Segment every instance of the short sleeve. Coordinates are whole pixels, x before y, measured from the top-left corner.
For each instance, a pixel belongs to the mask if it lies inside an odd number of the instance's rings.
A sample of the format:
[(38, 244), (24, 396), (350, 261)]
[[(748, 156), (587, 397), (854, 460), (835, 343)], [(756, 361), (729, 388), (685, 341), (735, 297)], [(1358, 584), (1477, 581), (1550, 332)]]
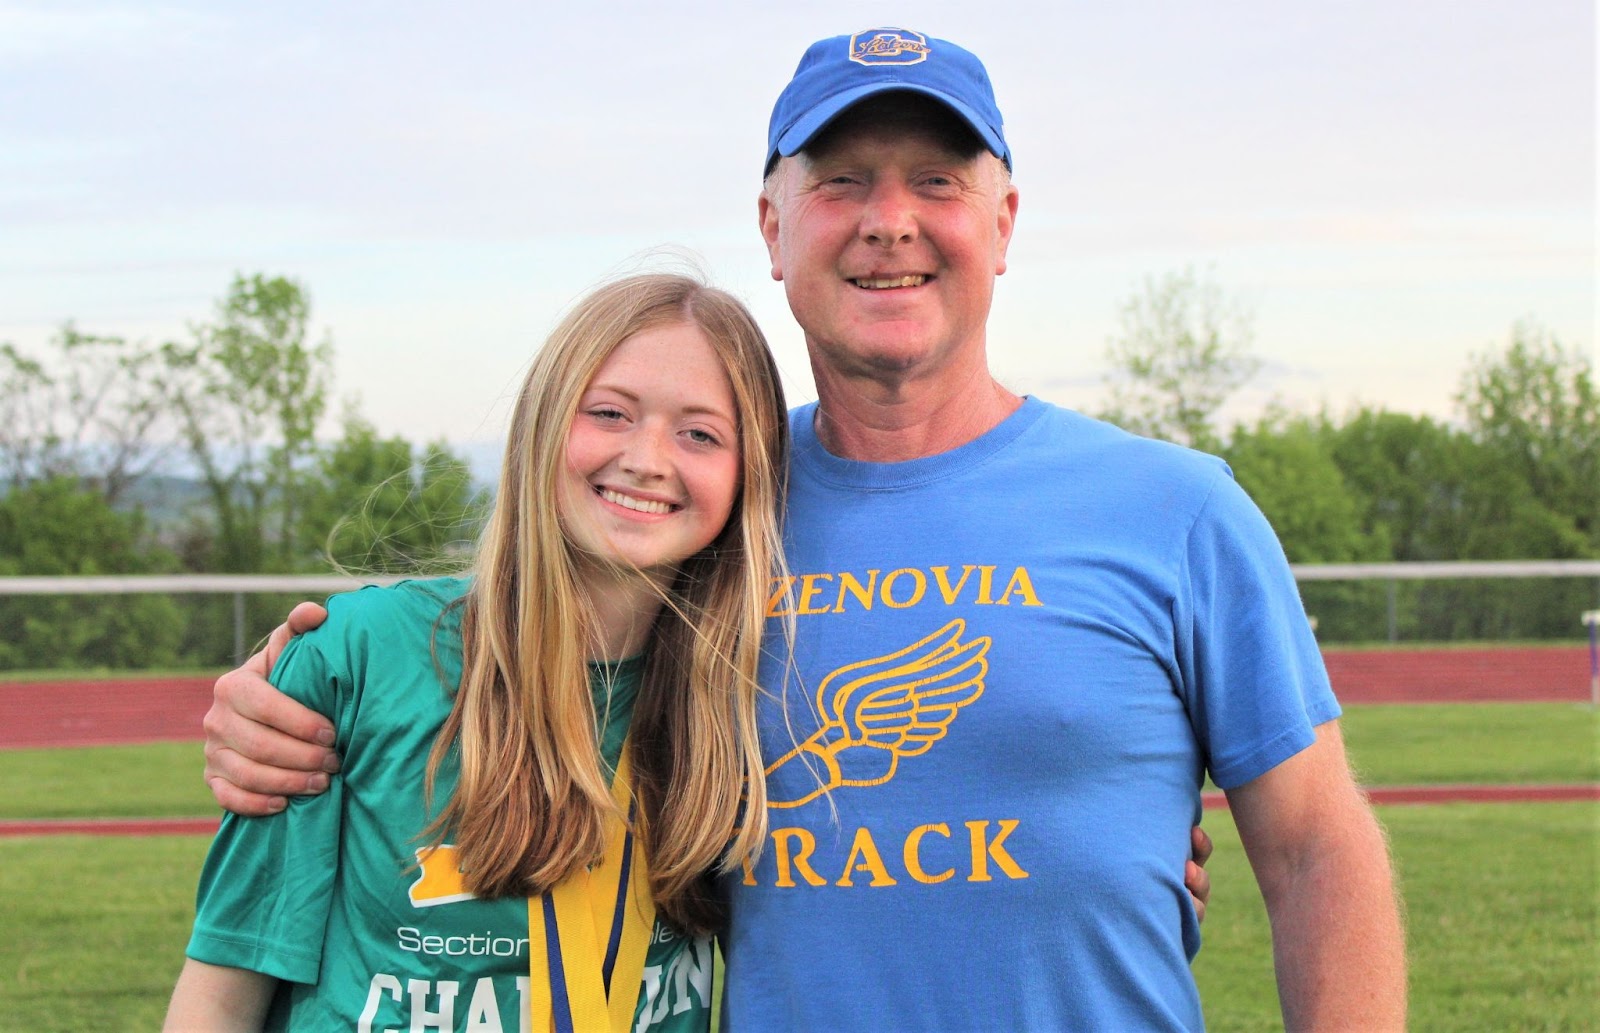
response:
[(1175, 616), (1176, 645), (1188, 708), (1214, 782), (1226, 790), (1254, 779), (1313, 743), (1315, 726), (1338, 717), (1340, 713), (1286, 557), (1266, 518), (1227, 472), (1221, 470), (1188, 538)]
[[(292, 797), (285, 812), (260, 818), (226, 815), (203, 866), (197, 898), (197, 915), (186, 955), (205, 963), (251, 970), (296, 983), (317, 982), (340, 848), (343, 781), (335, 776), (326, 792), (315, 797)], [(338, 720), (342, 680), (308, 636), (293, 639), (275, 666), (272, 679), (286, 694)]]

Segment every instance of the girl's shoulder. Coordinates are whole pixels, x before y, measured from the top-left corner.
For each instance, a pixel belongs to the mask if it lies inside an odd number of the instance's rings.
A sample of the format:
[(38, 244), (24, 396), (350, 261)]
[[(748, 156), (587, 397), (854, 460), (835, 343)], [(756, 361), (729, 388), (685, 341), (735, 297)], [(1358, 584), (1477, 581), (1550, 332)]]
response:
[(353, 735), (346, 721), (369, 689), (376, 687), (383, 695), (384, 707), (370, 708), (367, 724), (388, 722), (406, 726), (438, 716), (434, 713), (460, 678), (460, 619), (469, 579), (457, 577), (404, 581), (388, 586), (370, 586), (328, 599), (328, 618), (320, 628), (295, 638), (275, 666), (272, 680), (290, 695), (333, 718), (344, 741)]
[(323, 655), (335, 669), (361, 668), (371, 661), (382, 662), (384, 658), (426, 656), (440, 645), (458, 653), (462, 607), (471, 582), (465, 576), (407, 580), (384, 586), (368, 586), (327, 599), (328, 618), (318, 629), (296, 639)]
[(327, 601), (328, 619), (323, 626), (327, 629), (368, 630), (398, 626), (404, 628), (421, 623), (430, 626), (448, 611), (459, 608), (470, 588), (471, 578), (464, 576), (422, 579), (408, 579), (384, 586), (371, 585), (332, 596)]

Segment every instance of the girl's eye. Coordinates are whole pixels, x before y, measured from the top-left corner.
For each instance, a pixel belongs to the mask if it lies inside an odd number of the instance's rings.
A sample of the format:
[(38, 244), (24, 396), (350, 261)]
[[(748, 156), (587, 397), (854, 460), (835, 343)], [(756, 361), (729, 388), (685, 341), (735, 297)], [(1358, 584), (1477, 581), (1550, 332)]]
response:
[(589, 415), (598, 419), (610, 421), (619, 420), (624, 418), (624, 414), (618, 408), (602, 406), (588, 410)]
[(719, 440), (716, 436), (705, 430), (704, 429), (691, 429), (686, 432), (690, 439), (698, 444), (715, 445), (720, 444)]

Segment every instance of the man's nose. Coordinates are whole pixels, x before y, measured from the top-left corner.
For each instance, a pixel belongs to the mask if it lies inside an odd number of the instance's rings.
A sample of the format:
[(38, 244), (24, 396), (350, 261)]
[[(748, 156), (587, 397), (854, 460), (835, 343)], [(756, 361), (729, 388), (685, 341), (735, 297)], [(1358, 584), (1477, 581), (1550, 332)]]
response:
[(914, 193), (901, 184), (879, 182), (872, 187), (863, 212), (860, 229), (862, 238), (869, 243), (884, 247), (888, 247), (909, 242), (917, 237), (916, 199)]

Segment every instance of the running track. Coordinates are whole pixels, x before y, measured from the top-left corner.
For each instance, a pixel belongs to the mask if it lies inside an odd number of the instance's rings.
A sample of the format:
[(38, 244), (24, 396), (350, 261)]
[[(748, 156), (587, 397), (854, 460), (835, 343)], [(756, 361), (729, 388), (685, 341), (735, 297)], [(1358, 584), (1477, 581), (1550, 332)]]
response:
[[(1487, 649), (1325, 651), (1324, 655), (1337, 695), (1345, 703), (1511, 702), (1583, 702), (1589, 699), (1589, 657), (1586, 647)], [(210, 677), (183, 677), (0, 684), (0, 748), (49, 748), (165, 741), (199, 741), (201, 721), (211, 699)], [(1600, 784), (1561, 785), (1377, 787), (1369, 793), (1378, 804), (1504, 801), (1600, 800)], [(0, 836), (60, 833), (132, 834), (213, 832), (215, 818), (153, 820), (0, 821)], [(1207, 794), (1206, 808), (1227, 806), (1219, 794)]]

